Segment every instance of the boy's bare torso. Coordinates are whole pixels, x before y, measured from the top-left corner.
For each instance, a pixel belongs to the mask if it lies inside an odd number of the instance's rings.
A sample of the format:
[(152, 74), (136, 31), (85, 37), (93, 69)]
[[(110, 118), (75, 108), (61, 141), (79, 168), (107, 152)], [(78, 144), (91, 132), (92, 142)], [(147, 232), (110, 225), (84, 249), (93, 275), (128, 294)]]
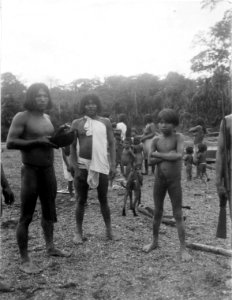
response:
[[(173, 152), (177, 152), (177, 147), (178, 139), (181, 135), (179, 133), (175, 133), (170, 136), (166, 137), (162, 135), (161, 135), (154, 139), (157, 141), (155, 142), (157, 151), (163, 153), (167, 153), (173, 151)], [(162, 160), (157, 166), (158, 170), (167, 178), (175, 178), (176, 176), (180, 176), (181, 172), (181, 160), (169, 161), (171, 160)]]
[(126, 166), (130, 164), (132, 164), (133, 160), (133, 158), (132, 153), (131, 155), (132, 150), (131, 148), (127, 149), (124, 148), (122, 152), (121, 161), (122, 165)]

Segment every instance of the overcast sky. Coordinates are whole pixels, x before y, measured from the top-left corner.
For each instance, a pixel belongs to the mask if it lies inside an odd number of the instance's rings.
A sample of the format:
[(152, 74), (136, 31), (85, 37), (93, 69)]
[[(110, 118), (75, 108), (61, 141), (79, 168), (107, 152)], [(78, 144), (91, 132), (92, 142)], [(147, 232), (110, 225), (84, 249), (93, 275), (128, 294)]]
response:
[(59, 79), (61, 83), (68, 83), (75, 79), (86, 78), (103, 77), (113, 75), (122, 75), (127, 76), (148, 73), (164, 77), (169, 71), (175, 71), (187, 77), (191, 76), (190, 65), (190, 60), (199, 49), (193, 48), (193, 38), (200, 31), (206, 31), (222, 18), (227, 5), (220, 5), (213, 11), (206, 9), (202, 10), (200, 1), (196, 0), (173, 1), (139, 0), (2, 0), (2, 29), (1, 72), (11, 72), (26, 84), (38, 81), (48, 82), (49, 78)]

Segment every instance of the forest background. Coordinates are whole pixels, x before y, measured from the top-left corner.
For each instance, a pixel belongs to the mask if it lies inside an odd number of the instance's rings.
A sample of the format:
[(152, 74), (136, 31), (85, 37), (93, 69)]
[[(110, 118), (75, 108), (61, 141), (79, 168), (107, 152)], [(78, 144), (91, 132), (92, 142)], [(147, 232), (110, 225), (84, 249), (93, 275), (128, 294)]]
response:
[[(128, 117), (127, 122), (130, 127), (135, 126), (139, 130), (143, 127), (144, 115), (148, 113), (152, 114), (154, 122), (156, 122), (158, 113), (162, 108), (169, 107), (174, 109), (180, 114), (180, 130), (185, 131), (196, 122), (199, 117), (204, 119), (207, 127), (213, 128), (216, 132), (222, 118), (224, 107), (226, 115), (231, 112), (231, 36), (232, 10), (227, 10), (224, 15), (222, 20), (218, 22), (206, 32), (202, 33), (195, 37), (194, 42), (201, 46), (201, 51), (191, 59), (191, 69), (196, 75), (196, 79), (188, 78), (175, 72), (171, 72), (164, 78), (160, 78), (155, 75), (146, 73), (127, 77), (123, 76), (112, 76), (106, 77), (102, 80), (95, 78), (91, 79), (85, 78), (74, 79), (70, 84), (62, 85), (57, 84), (56, 80), (50, 80), (50, 90), (54, 105), (52, 109), (49, 113), (53, 123), (56, 127), (79, 117), (78, 110), (80, 99), (87, 93), (96, 93), (102, 100), (104, 109), (103, 114), (110, 116), (113, 121), (117, 122), (119, 113), (125, 113)], [(16, 113), (23, 110), (23, 104), (27, 87), (19, 78), (10, 72), (6, 72), (1, 75), (1, 138), (3, 142), (5, 141), (12, 119)], [(209, 7), (213, 8), (221, 0), (206, 0), (202, 1), (203, 7)]]

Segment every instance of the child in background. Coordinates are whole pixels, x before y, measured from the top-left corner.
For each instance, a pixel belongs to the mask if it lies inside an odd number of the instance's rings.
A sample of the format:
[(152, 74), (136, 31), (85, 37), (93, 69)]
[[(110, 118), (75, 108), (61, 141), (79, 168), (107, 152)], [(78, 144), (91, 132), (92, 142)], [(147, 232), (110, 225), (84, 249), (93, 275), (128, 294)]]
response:
[(151, 145), (150, 159), (151, 163), (156, 164), (155, 173), (155, 179), (153, 189), (154, 208), (153, 225), (153, 235), (151, 243), (143, 247), (143, 251), (150, 252), (158, 247), (158, 242), (159, 230), (162, 218), (164, 201), (166, 193), (168, 192), (171, 202), (173, 211), (173, 215), (175, 219), (180, 243), (180, 258), (184, 261), (189, 261), (191, 257), (186, 248), (184, 223), (182, 213), (182, 197), (181, 176), (182, 158), (184, 147), (184, 138), (182, 134), (176, 132), (176, 128), (179, 124), (179, 117), (173, 109), (164, 109), (159, 112), (158, 119), (159, 121), (158, 125), (161, 133), (159, 136), (155, 136)]
[(122, 175), (127, 179), (130, 172), (133, 166), (135, 159), (135, 155), (133, 151), (131, 143), (131, 139), (130, 138), (126, 138), (123, 143), (123, 148), (121, 157), (122, 171)]
[(138, 169), (142, 169), (143, 161), (144, 157), (143, 152), (143, 143), (141, 142), (139, 137), (135, 136), (134, 135), (132, 147), (135, 155), (135, 159), (134, 166)]
[(70, 200), (73, 201), (75, 200), (74, 195), (75, 197), (73, 186), (73, 178), (70, 171), (70, 146), (66, 146), (66, 147), (61, 148), (62, 154), (62, 161), (63, 167), (64, 177), (68, 182), (68, 191), (70, 195)]
[(119, 130), (115, 130), (114, 132), (115, 142), (116, 158), (116, 170), (118, 166), (120, 166), (120, 170), (123, 175), (123, 169), (121, 161), (121, 159), (123, 148), (123, 143), (121, 139), (121, 131)]
[(134, 127), (132, 127), (131, 130), (131, 138), (132, 144), (134, 144), (134, 140), (136, 137), (138, 133), (136, 128)]
[(192, 179), (192, 173), (193, 157), (193, 147), (189, 146), (187, 147), (186, 148), (186, 153), (183, 158), (186, 171), (186, 177), (187, 181), (191, 181)]
[(196, 157), (196, 165), (197, 171), (196, 178), (204, 179), (205, 176), (208, 182), (209, 180), (206, 170), (206, 166), (207, 164), (206, 162), (207, 150), (207, 146), (208, 145), (202, 143), (198, 144), (198, 149)]

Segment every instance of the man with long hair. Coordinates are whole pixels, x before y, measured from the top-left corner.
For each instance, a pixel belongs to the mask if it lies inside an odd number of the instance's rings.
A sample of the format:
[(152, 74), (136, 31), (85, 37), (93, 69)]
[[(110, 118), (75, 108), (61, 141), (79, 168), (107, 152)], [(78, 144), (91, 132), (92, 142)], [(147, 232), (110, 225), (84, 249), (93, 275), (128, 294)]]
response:
[(7, 139), (7, 148), (20, 150), (22, 159), (21, 180), (21, 213), (16, 233), (18, 245), (22, 261), (20, 268), (22, 271), (30, 274), (39, 272), (41, 270), (31, 260), (28, 254), (28, 228), (32, 220), (38, 196), (41, 202), (42, 216), (41, 224), (43, 229), (46, 245), (46, 249), (49, 256), (65, 256), (65, 253), (55, 248), (53, 241), (53, 234), (54, 224), (57, 220), (55, 204), (57, 185), (53, 164), (54, 160), (54, 152), (52, 148), (56, 146), (50, 142), (49, 138), (54, 132), (54, 128), (50, 120), (49, 115), (44, 112), (52, 107), (52, 103), (48, 87), (42, 83), (34, 83), (28, 89), (26, 95), (26, 100), (24, 105), (25, 111), (17, 113), (13, 119), (10, 127)]
[[(113, 239), (110, 211), (107, 198), (108, 186), (108, 178), (109, 172), (112, 177), (115, 175), (115, 148), (114, 137), (112, 127), (110, 120), (99, 116), (102, 108), (100, 100), (96, 94), (88, 94), (81, 99), (80, 106), (80, 112), (83, 116), (82, 118), (74, 120), (72, 123), (71, 129), (75, 132), (75, 138), (73, 143), (71, 146), (71, 157), (70, 164), (72, 173), (74, 177), (74, 184), (77, 196), (76, 221), (76, 232), (73, 240), (75, 244), (83, 243), (84, 238), (83, 235), (82, 227), (85, 205), (87, 200), (89, 188), (97, 188), (101, 211), (106, 227), (106, 235), (108, 239)], [(77, 154), (77, 148), (79, 149)]]

